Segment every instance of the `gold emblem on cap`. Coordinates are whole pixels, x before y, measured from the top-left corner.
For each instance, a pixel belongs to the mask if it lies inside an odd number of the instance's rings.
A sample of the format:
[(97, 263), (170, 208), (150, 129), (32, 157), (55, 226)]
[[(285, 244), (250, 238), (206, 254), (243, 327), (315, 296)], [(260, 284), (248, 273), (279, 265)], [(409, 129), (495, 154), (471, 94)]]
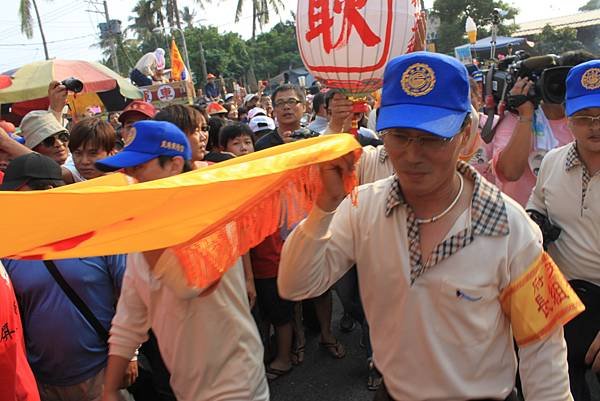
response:
[(402, 75), (401, 85), (405, 93), (411, 96), (418, 97), (426, 95), (434, 89), (436, 82), (436, 78), (433, 69), (426, 64), (421, 63), (417, 63), (408, 67)]
[(596, 90), (600, 88), (600, 68), (591, 68), (586, 71), (583, 75), (581, 79), (581, 83), (583, 87), (589, 90)]
[(136, 129), (133, 127), (132, 126), (129, 130), (128, 136), (124, 139), (124, 147), (126, 147), (130, 145), (134, 140), (136, 136)]

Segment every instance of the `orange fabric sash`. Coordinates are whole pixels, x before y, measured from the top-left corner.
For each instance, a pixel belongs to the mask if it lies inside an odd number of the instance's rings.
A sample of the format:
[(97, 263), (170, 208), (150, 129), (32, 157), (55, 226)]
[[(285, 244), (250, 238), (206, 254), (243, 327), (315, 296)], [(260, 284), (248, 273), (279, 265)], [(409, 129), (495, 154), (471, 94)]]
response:
[[(360, 144), (349, 134), (324, 136), (283, 145), (169, 178), (131, 185), (126, 176), (119, 173), (48, 191), (22, 192), (0, 192), (0, 204), (4, 213), (1, 225), (0, 257), (27, 259), (54, 259), (126, 253), (173, 247), (184, 268), (190, 285), (204, 287), (213, 282), (242, 255), (280, 227), (296, 223), (307, 214), (320, 190), (318, 164), (355, 152), (357, 161), (361, 151)], [(346, 178), (346, 186), (349, 193), (357, 183), (356, 176)]]

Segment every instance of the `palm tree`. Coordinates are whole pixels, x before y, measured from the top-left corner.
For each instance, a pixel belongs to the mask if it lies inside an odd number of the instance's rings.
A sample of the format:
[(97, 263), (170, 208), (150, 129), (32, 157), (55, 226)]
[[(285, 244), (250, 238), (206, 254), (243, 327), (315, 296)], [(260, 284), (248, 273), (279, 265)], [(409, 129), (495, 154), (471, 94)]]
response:
[[(261, 28), (269, 22), (270, 14), (270, 9), (272, 9), (278, 16), (285, 7), (284, 0), (252, 0), (253, 13), (252, 32), (252, 39), (255, 39), (257, 22)], [(235, 22), (239, 22), (244, 4), (244, 0), (238, 0), (236, 9)]]
[(28, 39), (31, 39), (33, 36), (33, 19), (31, 11), (32, 6), (33, 6), (36, 16), (43, 44), (45, 56), (45, 59), (48, 60), (49, 58), (48, 50), (45, 35), (43, 29), (39, 12), (37, 5), (36, 0), (20, 0), (19, 12), (19, 16), (21, 21), (21, 32), (25, 34)]
[(181, 20), (186, 23), (187, 27), (188, 28), (192, 28), (193, 26), (194, 19), (196, 18), (197, 14), (195, 10), (189, 9), (191, 8), (187, 6), (186, 5), (180, 13), (181, 15)]
[(130, 24), (127, 28), (134, 32), (138, 40), (143, 43), (156, 42), (156, 34), (153, 29), (160, 27), (164, 27), (164, 18), (162, 14), (162, 2), (153, 0), (139, 0), (132, 10), (133, 16), (129, 17)]

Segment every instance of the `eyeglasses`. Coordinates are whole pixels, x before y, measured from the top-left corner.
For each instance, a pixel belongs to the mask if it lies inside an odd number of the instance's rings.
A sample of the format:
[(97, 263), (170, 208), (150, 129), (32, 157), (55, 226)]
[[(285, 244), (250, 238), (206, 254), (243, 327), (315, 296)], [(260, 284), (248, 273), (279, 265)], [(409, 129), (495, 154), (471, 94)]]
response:
[(425, 151), (435, 151), (443, 149), (445, 147), (457, 137), (445, 138), (433, 136), (426, 136), (410, 137), (392, 130), (387, 130), (382, 133), (383, 136), (387, 136), (392, 137), (395, 145), (401, 148), (406, 148), (413, 142)]
[(203, 126), (199, 126), (197, 129), (202, 132), (208, 132), (209, 130), (209, 126), (207, 125), (201, 125)]
[(599, 122), (600, 124), (600, 116), (592, 117), (594, 116), (575, 116), (570, 118), (574, 125), (578, 126), (579, 127), (587, 127), (591, 128), (595, 122)]
[(54, 146), (57, 139), (63, 143), (61, 144), (65, 144), (69, 142), (70, 137), (69, 133), (65, 132), (61, 132), (61, 133), (56, 134), (46, 138), (41, 142), (45, 147), (52, 147)]
[(282, 108), (287, 105), (288, 106), (293, 107), (301, 103), (302, 103), (302, 101), (294, 98), (289, 98), (291, 99), (284, 100), (280, 100), (275, 102), (275, 104), (274, 104), (276, 108)]

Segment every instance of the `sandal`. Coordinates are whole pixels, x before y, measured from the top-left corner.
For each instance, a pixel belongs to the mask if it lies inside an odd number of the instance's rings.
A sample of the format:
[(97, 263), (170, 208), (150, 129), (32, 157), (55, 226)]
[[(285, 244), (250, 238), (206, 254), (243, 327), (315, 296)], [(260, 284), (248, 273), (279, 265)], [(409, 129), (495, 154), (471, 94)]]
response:
[(290, 368), (286, 370), (282, 370), (274, 368), (272, 368), (269, 364), (266, 368), (266, 376), (268, 380), (270, 382), (275, 380), (287, 374), (292, 371), (293, 367), (290, 366)]
[(346, 354), (345, 348), (343, 346), (337, 339), (335, 342), (321, 342), (319, 343), (321, 347), (322, 347), (327, 351), (328, 351), (331, 356), (337, 359), (343, 359)]
[(369, 373), (367, 381), (367, 386), (368, 390), (372, 391), (376, 391), (381, 385), (383, 381), (383, 378), (381, 374), (375, 366), (372, 361), (369, 361)]
[(292, 364), (295, 365), (299, 365), (304, 361), (305, 351), (305, 345), (301, 345), (296, 347), (291, 351), (291, 356)]

